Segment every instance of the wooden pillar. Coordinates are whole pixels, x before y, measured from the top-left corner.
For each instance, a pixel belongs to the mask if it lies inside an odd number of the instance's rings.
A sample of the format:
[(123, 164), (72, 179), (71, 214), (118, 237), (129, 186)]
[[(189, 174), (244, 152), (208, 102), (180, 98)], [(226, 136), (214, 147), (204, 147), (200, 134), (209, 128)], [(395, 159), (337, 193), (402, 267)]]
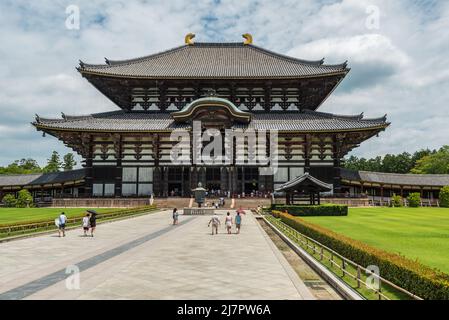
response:
[(122, 195), (122, 182), (123, 176), (122, 155), (122, 151), (123, 147), (122, 142), (122, 138), (120, 135), (115, 143), (117, 144), (116, 151), (116, 157), (117, 163), (115, 181), (115, 188), (114, 193), (115, 197), (121, 197)]
[(340, 151), (339, 142), (336, 134), (332, 137), (333, 141), (333, 151), (332, 149), (333, 157), (333, 164), (334, 166), (333, 171), (334, 175), (333, 177), (334, 193), (338, 193), (337, 194), (341, 193), (341, 172), (340, 168), (341, 166)]
[(162, 188), (163, 197), (168, 197), (168, 167), (165, 166), (161, 168), (162, 170), (163, 183)]
[(154, 169), (153, 174), (153, 193), (158, 196), (162, 196), (163, 189), (162, 186), (162, 175), (161, 168), (160, 166), (156, 166)]
[(383, 198), (384, 192), (383, 185), (380, 185), (380, 198), (381, 196), (380, 204), (383, 205)]
[[(241, 193), (243, 194), (245, 191), (245, 168), (243, 165), (241, 169), (242, 171), (241, 179), (240, 183)], [(245, 196), (247, 196), (246, 194)]]
[(228, 181), (229, 181), (228, 185), (228, 189), (230, 192), (232, 197), (234, 193), (234, 179), (233, 175), (235, 170), (235, 167), (231, 166), (228, 170)]
[(306, 134), (305, 136), (304, 134), (304, 162), (305, 160), (304, 172), (310, 172), (310, 162), (311, 144), (311, 136)]
[(90, 137), (85, 139), (88, 144), (88, 151), (85, 163), (85, 192), (87, 197), (92, 197), (93, 195), (93, 149), (92, 138)]
[(64, 196), (64, 183), (61, 183), (61, 198), (65, 197)]
[(227, 191), (229, 187), (228, 186), (229, 182), (228, 179), (229, 175), (228, 172), (228, 168), (226, 167), (222, 167), (220, 170), (220, 188), (222, 192), (226, 192)]

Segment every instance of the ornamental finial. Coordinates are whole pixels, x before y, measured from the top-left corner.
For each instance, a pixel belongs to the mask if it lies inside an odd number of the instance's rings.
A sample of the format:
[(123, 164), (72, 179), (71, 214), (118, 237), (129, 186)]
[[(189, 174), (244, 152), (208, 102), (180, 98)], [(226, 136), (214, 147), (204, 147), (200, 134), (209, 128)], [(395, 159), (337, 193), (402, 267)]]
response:
[(244, 44), (244, 45), (248, 45), (253, 43), (253, 38), (251, 34), (247, 33), (246, 33), (241, 36), (245, 39)]
[(192, 45), (194, 44), (193, 39), (194, 37), (195, 39), (195, 34), (193, 33), (188, 33), (185, 37), (185, 44), (188, 45)]

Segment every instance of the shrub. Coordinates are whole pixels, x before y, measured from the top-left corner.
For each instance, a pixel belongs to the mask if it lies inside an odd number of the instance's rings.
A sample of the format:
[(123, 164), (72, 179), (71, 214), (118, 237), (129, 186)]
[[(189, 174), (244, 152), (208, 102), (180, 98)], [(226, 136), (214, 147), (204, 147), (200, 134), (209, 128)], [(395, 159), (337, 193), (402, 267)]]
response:
[(8, 194), (3, 197), (2, 201), (6, 208), (7, 207), (16, 207), (17, 201), (17, 200), (13, 194)]
[(391, 206), (396, 207), (401, 207), (403, 206), (402, 197), (398, 195), (394, 194), (391, 198)]
[(449, 207), (449, 186), (446, 186), (442, 188), (439, 193), (439, 198), (440, 206), (443, 207)]
[(286, 211), (290, 214), (296, 216), (344, 216), (348, 215), (348, 206), (344, 205), (325, 204), (323, 205), (273, 205), (272, 209), (284, 212)]
[(312, 238), (349, 259), (363, 266), (375, 265), (379, 267), (381, 272), (381, 276), (386, 279), (425, 299), (440, 300), (445, 300), (449, 299), (449, 275), (443, 273), (397, 254), (387, 252), (370, 246), (362, 242), (347, 237), (311, 223), (307, 222), (299, 217), (295, 217), (281, 212), (277, 212), (283, 222), (307, 236)]
[(23, 189), (18, 192), (16, 207), (22, 208), (29, 207), (33, 205), (33, 198), (29, 191), (25, 189)]
[(421, 204), (421, 198), (420, 193), (411, 193), (407, 198), (408, 202), (410, 207), (419, 207)]

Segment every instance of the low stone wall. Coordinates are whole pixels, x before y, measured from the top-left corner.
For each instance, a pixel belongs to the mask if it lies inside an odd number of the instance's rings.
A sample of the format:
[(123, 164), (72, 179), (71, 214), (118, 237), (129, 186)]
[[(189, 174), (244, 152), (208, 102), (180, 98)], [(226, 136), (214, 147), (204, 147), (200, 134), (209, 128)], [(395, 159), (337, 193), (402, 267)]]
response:
[[(220, 209), (228, 210), (237, 209), (241, 207), (244, 209), (248, 210), (257, 208), (259, 206), (270, 206), (271, 202), (270, 198), (235, 198), (235, 204), (234, 208), (231, 208), (232, 200), (233, 199), (225, 198), (225, 206)], [(154, 203), (156, 205), (160, 208), (188, 208), (189, 206), (190, 198), (184, 198), (170, 197), (168, 198), (155, 198)], [(218, 199), (213, 199), (207, 198), (206, 202), (210, 204), (214, 202), (218, 202)], [(195, 206), (198, 204), (194, 203), (193, 205)]]
[(184, 208), (183, 210), (183, 214), (186, 215), (212, 215), (215, 213), (215, 209), (213, 208)]
[(135, 198), (131, 199), (123, 198), (76, 198), (72, 199), (52, 199), (52, 207), (71, 207), (94, 208), (118, 208), (141, 207), (150, 205), (150, 199), (142, 198)]

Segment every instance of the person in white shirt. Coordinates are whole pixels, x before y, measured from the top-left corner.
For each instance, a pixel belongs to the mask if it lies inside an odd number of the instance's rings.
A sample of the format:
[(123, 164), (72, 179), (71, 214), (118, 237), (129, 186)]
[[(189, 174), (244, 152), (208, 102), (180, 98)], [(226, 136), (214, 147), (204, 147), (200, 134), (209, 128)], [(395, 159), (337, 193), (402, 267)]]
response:
[(65, 236), (65, 227), (67, 219), (64, 212), (62, 212), (59, 217), (59, 227), (58, 231), (59, 233), (59, 237), (63, 236), (64, 238)]
[(215, 229), (215, 234), (218, 234), (218, 226), (221, 224), (219, 219), (218, 216), (219, 215), (214, 214), (209, 222), (208, 227), (212, 224), (212, 235), (214, 235), (214, 231)]
[(84, 234), (84, 236), (87, 236), (88, 230), (89, 232), (90, 222), (90, 214), (88, 213), (87, 212), (86, 216), (83, 217), (82, 223)]
[(227, 214), (225, 218), (225, 224), (228, 234), (229, 234), (233, 233), (231, 231), (233, 222), (229, 212), (227, 212)]

